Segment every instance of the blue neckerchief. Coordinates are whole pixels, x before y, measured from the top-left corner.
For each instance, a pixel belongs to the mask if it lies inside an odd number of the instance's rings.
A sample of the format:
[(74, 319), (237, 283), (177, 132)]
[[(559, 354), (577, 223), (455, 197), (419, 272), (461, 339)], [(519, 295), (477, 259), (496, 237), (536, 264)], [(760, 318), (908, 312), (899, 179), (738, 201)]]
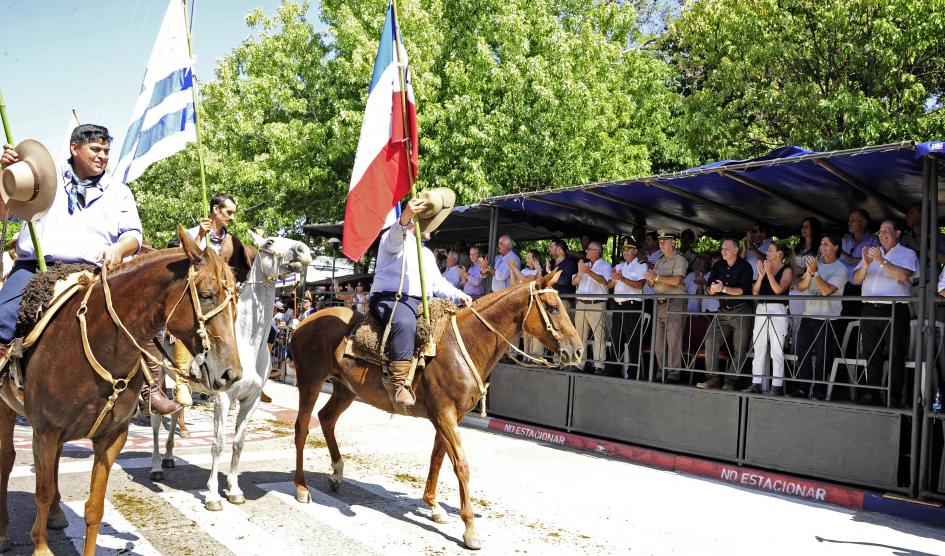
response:
[(85, 203), (86, 192), (88, 187), (97, 183), (101, 176), (96, 176), (92, 178), (80, 181), (70, 163), (70, 169), (72, 178), (70, 182), (67, 186), (68, 194), (68, 211), (70, 215), (73, 214), (77, 205), (84, 207)]

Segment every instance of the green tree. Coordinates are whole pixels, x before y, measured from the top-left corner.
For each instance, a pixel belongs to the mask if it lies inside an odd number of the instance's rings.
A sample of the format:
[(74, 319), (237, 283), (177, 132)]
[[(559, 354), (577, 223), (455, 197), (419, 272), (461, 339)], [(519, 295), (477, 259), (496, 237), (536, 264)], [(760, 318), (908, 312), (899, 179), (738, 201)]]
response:
[(700, 162), (757, 155), (787, 143), (822, 151), (910, 139), (923, 140), (940, 137), (943, 126), (942, 103), (945, 86), (945, 2), (939, 0), (707, 0), (690, 3), (660, 43), (679, 70), (679, 90), (685, 97), (678, 128)]
[[(584, 0), (478, 0), (463, 2), (408, 0), (399, 5), (418, 108), (420, 163), (419, 186), (448, 186), (456, 190), (462, 203), (474, 202), (488, 195), (624, 178), (678, 166), (686, 155), (672, 135), (672, 115), (679, 103), (669, 65), (657, 52), (636, 47), (648, 38), (641, 32), (633, 3)], [(255, 33), (219, 62), (214, 81), (203, 86), (202, 121), (211, 189), (228, 191), (240, 200), (240, 226), (250, 224), (285, 233), (299, 233), (301, 223), (341, 219), (384, 12), (387, 0), (322, 0), (320, 14), (329, 31), (320, 36), (305, 18), (310, 6), (285, 1), (271, 17), (257, 10), (246, 18)], [(199, 216), (199, 183), (194, 148), (154, 167), (134, 184), (148, 236), (158, 243), (166, 240), (168, 221), (191, 222)]]

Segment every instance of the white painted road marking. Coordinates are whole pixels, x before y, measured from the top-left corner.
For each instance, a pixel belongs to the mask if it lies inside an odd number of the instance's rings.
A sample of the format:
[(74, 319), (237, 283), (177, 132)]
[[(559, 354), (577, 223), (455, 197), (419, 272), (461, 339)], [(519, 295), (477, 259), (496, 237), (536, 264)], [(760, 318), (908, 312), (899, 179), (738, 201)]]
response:
[[(109, 501), (105, 499), (104, 506), (104, 514), (97, 542), (96, 556), (106, 555), (133, 554), (143, 556), (161, 556), (160, 552), (154, 548), (136, 528), (121, 515)], [(84, 545), (86, 526), (84, 519), (84, 501), (72, 501), (65, 504), (69, 524), (65, 531), (78, 553), (82, 553)]]

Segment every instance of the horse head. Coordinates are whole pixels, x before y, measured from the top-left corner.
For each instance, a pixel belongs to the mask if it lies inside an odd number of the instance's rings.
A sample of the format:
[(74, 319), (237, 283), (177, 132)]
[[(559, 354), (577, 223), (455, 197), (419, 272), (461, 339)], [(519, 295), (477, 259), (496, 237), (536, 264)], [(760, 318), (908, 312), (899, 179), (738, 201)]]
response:
[(552, 285), (556, 283), (562, 271), (558, 270), (549, 275), (528, 283), (530, 297), (523, 325), (524, 331), (539, 340), (543, 346), (558, 353), (562, 364), (580, 365), (584, 352), (584, 343), (575, 328), (568, 314), (567, 308)]
[(251, 231), (250, 235), (259, 252), (254, 262), (267, 281), (273, 281), (288, 274), (298, 272), (304, 272), (312, 259), (309, 247), (303, 243), (295, 240), (279, 237), (264, 237)]
[[(235, 327), (235, 313), (236, 297), (234, 276), (225, 259), (218, 255), (209, 247), (202, 250), (189, 236), (183, 228), (179, 227), (181, 245), (190, 262), (185, 286), (179, 297), (175, 292), (169, 302), (173, 304), (167, 320), (167, 329), (195, 355), (189, 374), (196, 377), (209, 391), (223, 391), (242, 377), (242, 371), (236, 346)], [(223, 252), (233, 252), (226, 245)], [(230, 241), (229, 235), (223, 242)]]

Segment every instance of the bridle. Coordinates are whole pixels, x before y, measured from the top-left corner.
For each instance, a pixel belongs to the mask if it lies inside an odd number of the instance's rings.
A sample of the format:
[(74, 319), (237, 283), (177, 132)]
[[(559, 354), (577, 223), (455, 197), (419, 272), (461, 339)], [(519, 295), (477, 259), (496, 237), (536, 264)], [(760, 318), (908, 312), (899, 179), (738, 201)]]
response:
[[(289, 271), (274, 276), (264, 275), (264, 279), (260, 281), (248, 281), (241, 283), (244, 285), (256, 285), (261, 284), (266, 286), (271, 289), (275, 289), (276, 282), (293, 273)], [(258, 247), (258, 252), (268, 254), (274, 257), (276, 261), (276, 268), (278, 269), (282, 267), (283, 263), (287, 256), (286, 251), (275, 251), (275, 250), (263, 247)]]
[[(96, 374), (111, 385), (113, 390), (100, 414), (86, 437), (91, 438), (95, 433), (121, 393), (128, 388), (129, 383), (144, 363), (143, 357), (169, 371), (176, 373), (177, 369), (171, 365), (155, 357), (142, 347), (124, 325), (114, 308), (107, 279), (107, 265), (103, 265), (101, 272), (101, 280), (107, 310), (112, 320), (131, 342), (140, 353), (139, 361), (127, 376), (117, 379), (94, 357), (89, 340), (86, 315), (88, 310), (88, 303), (95, 285), (94, 281), (89, 284), (76, 315), (80, 324), (80, 334), (85, 355)], [(193, 360), (198, 367), (204, 364), (212, 343), (205, 327), (209, 320), (228, 309), (235, 324), (234, 312), (236, 301), (234, 294), (235, 285), (224, 279), (223, 283), (226, 295), (221, 304), (204, 314), (196, 287), (197, 272), (192, 263), (188, 267), (187, 284), (183, 290), (180, 297), (166, 319), (165, 328), (186, 294), (190, 291), (198, 327), (198, 335), (200, 339), (202, 350)]]
[[(544, 302), (541, 298), (541, 294), (558, 292), (552, 288), (547, 288), (537, 289), (535, 280), (529, 283), (529, 299), (523, 320), (523, 327), (526, 320), (533, 307), (537, 307), (543, 323), (546, 329), (554, 338), (559, 345), (563, 336), (551, 320)], [(468, 307), (474, 315), (492, 332), (500, 338), (510, 347), (516, 352), (532, 362), (547, 367), (553, 368), (555, 365), (549, 363), (543, 358), (538, 358), (524, 352), (506, 338), (490, 323), (486, 320), (484, 316), (471, 305)]]

